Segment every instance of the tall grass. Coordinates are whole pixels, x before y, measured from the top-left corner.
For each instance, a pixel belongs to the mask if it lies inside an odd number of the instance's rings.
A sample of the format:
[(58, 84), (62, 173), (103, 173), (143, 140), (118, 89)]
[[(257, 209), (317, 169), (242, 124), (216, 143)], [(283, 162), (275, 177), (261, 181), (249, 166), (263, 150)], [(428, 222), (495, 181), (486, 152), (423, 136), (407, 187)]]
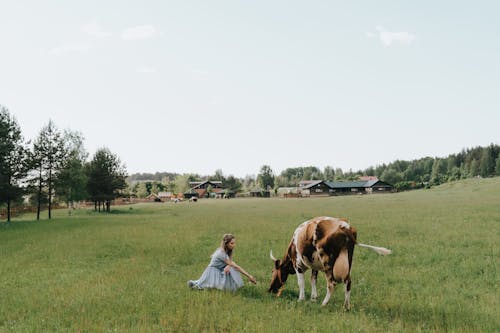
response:
[[(70, 217), (65, 210), (56, 211), (54, 220), (36, 222), (32, 215), (0, 227), (0, 332), (333, 332), (500, 332), (498, 279), (500, 219), (500, 177), (451, 183), (434, 189), (393, 194), (307, 199), (255, 199), (201, 200), (196, 203), (141, 204), (117, 208), (110, 214), (96, 213), (90, 210), (79, 210)], [(359, 242), (389, 247), (394, 254), (384, 258), (362, 248), (356, 248), (352, 274), (351, 312), (343, 311), (343, 286), (339, 286), (329, 304), (322, 308), (319, 302), (297, 302), (298, 289), (295, 277), (291, 276), (281, 297), (276, 298), (267, 293), (272, 263), (268, 257), (271, 247), (276, 256), (283, 254), (296, 226), (304, 220), (321, 215), (347, 217), (357, 229)], [(223, 234), (232, 232), (238, 237), (234, 260), (259, 279), (257, 285), (247, 284), (236, 293), (189, 290), (185, 281), (200, 277)], [(318, 288), (320, 301), (325, 294), (325, 279), (320, 273)]]

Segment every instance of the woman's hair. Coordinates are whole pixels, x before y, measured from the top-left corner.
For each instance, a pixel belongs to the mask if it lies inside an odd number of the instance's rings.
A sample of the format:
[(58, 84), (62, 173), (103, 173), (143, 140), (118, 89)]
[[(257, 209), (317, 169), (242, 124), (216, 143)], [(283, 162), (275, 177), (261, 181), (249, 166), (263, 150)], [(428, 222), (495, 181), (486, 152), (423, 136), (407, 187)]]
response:
[(228, 248), (228, 244), (234, 239), (235, 239), (235, 236), (231, 234), (225, 234), (223, 237), (221, 244), (221, 248), (226, 252), (229, 257), (231, 257), (232, 253), (232, 250)]

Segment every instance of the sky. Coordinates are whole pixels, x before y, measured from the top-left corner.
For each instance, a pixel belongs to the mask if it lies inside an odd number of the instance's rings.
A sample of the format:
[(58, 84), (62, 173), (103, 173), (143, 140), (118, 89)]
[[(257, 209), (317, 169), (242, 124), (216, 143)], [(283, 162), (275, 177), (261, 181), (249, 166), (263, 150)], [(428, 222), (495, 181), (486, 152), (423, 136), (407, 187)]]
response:
[(33, 139), (51, 119), (60, 130), (80, 131), (85, 138), (85, 146), (91, 157), (99, 148), (106, 147), (121, 160), (130, 174), (140, 172), (164, 172), (214, 174), (216, 170), (239, 177), (258, 174), (261, 167), (266, 164), (277, 174), (289, 167), (315, 166), (321, 169), (327, 166), (355, 171), (397, 160), (412, 160), (428, 156), (445, 157), (466, 148), (500, 143), (500, 1), (406, 1), (390, 0), (368, 1), (296, 1), (266, 0), (98, 1), (0, 0), (0, 101), (18, 121), (25, 139)]

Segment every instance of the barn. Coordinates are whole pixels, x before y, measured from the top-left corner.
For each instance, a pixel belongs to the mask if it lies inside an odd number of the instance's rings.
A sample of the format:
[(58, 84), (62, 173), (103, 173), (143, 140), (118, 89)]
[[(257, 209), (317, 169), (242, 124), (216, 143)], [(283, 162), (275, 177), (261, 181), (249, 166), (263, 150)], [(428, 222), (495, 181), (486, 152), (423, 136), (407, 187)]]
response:
[(329, 186), (330, 190), (330, 195), (362, 194), (367, 194), (384, 193), (391, 192), (394, 190), (393, 186), (385, 182), (378, 179), (373, 179), (366, 181), (362, 180), (358, 181), (334, 182), (324, 182)]
[(191, 193), (196, 192), (200, 198), (204, 198), (204, 197), (208, 196), (208, 189), (211, 188), (212, 194), (213, 192), (216, 196), (218, 193), (224, 194), (225, 188), (222, 184), (222, 182), (220, 181), (212, 181), (209, 180), (205, 181), (201, 181), (191, 182), (189, 183), (191, 187), (189, 191), (189, 193)]
[(313, 181), (301, 181), (299, 184), (299, 191), (303, 194), (301, 195), (305, 197), (310, 196), (326, 196), (330, 195), (330, 191), (331, 189), (329, 185), (325, 181), (321, 180), (315, 180)]

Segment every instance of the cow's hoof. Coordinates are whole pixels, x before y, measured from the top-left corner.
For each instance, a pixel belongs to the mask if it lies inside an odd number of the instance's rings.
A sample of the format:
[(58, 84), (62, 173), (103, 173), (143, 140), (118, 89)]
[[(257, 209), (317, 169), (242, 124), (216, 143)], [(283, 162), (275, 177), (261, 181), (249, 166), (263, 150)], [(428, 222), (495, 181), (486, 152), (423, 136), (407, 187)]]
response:
[(312, 297), (311, 300), (311, 302), (316, 302), (317, 300), (317, 298), (316, 297)]

